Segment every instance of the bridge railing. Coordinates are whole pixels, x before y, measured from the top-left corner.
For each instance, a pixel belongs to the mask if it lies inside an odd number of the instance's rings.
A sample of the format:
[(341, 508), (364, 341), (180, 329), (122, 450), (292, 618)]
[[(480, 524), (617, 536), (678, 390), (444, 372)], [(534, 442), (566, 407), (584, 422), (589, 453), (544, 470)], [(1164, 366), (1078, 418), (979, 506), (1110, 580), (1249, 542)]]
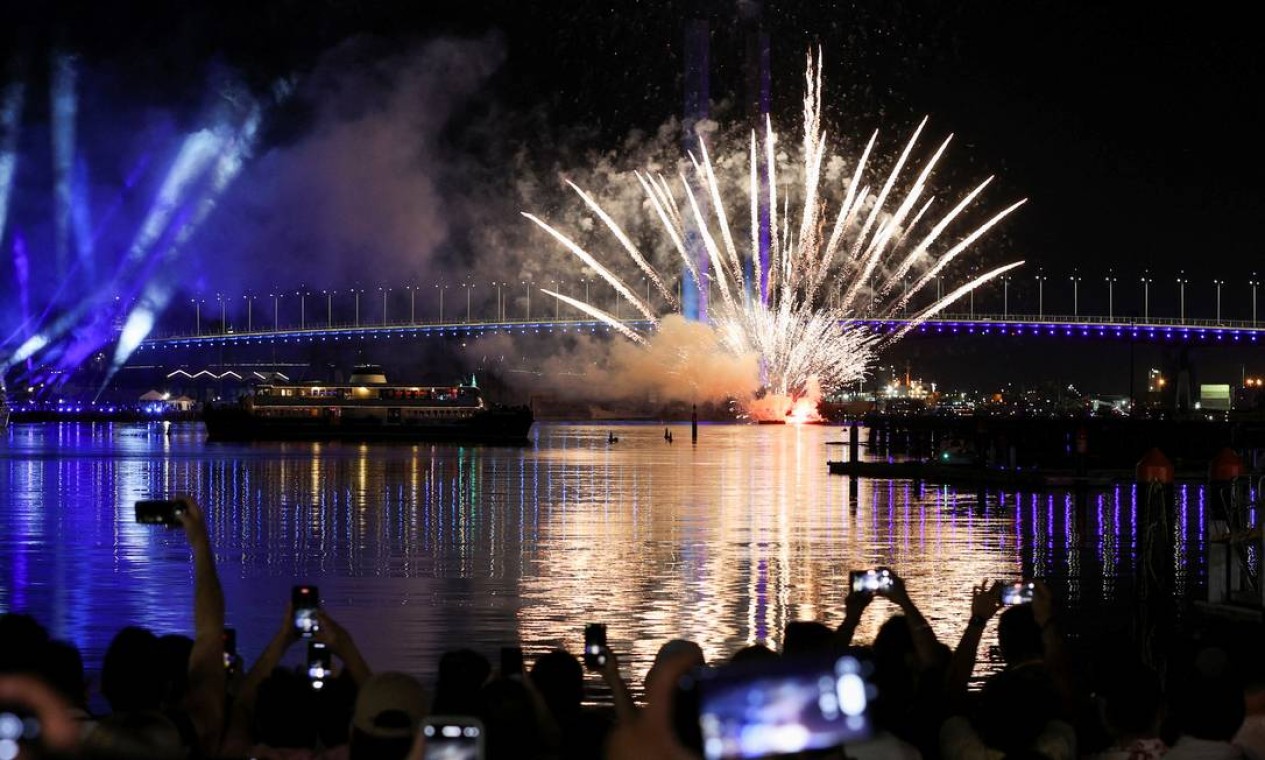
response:
[[(477, 330), (481, 332), (496, 330), (520, 331), (525, 329), (594, 328), (603, 326), (603, 322), (590, 318), (566, 319), (434, 320), (399, 321), (385, 323), (345, 322), (257, 327), (246, 330), (232, 328), (225, 331), (210, 331), (152, 333), (146, 342), (162, 342), (184, 340), (210, 340), (268, 338), (275, 336), (319, 335), (352, 332), (369, 333), (395, 331)], [(1265, 328), (1259, 321), (1251, 320), (1084, 315), (989, 313), (952, 312), (940, 314), (926, 324), (982, 325), (1009, 324), (1013, 325), (1102, 326), (1108, 325), (1131, 328), (1233, 329), (1258, 330)], [(895, 324), (907, 323), (909, 316), (885, 318), (859, 316), (856, 321)], [(622, 321), (636, 327), (647, 327), (646, 319)]]
[(1211, 319), (1203, 318), (1179, 318), (1128, 316), (1034, 314), (998, 314), (955, 312), (941, 314), (927, 322), (935, 323), (939, 322), (1008, 323), (1064, 325), (1109, 325), (1127, 327), (1169, 327), (1237, 329), (1259, 329), (1265, 326), (1258, 320)]

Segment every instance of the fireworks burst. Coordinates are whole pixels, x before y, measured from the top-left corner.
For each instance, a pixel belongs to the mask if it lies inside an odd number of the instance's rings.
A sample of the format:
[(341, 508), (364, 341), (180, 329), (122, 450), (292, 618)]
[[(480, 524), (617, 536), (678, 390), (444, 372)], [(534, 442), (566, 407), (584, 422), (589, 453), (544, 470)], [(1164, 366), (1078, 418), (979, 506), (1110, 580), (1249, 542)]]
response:
[[(703, 142), (680, 177), (679, 195), (662, 174), (636, 174), (648, 202), (703, 302), (719, 294), (706, 315), (719, 348), (735, 356), (758, 356), (762, 374), (749, 399), (740, 400), (753, 418), (801, 418), (814, 415), (817, 396), (863, 379), (882, 350), (978, 287), (1024, 263), (1009, 263), (968, 281), (923, 308), (911, 310), (911, 300), (933, 282), (947, 266), (1025, 201), (1016, 201), (949, 245), (942, 242), (948, 229), (992, 181), (986, 178), (939, 218), (927, 214), (934, 200), (927, 183), (953, 136), (943, 140), (901, 195), (895, 188), (917, 146), (926, 118), (915, 130), (876, 192), (870, 181), (870, 163), (879, 133), (873, 133), (843, 189), (843, 201), (832, 212), (823, 198), (822, 169), (827, 153), (826, 132), (821, 123), (822, 73), (820, 58), (809, 55), (805, 78), (806, 92), (803, 104), (802, 187), (798, 188), (797, 210), (786, 195), (779, 200), (777, 136), (767, 120), (762, 141), (753, 131), (748, 155), (750, 225), (749, 250), (740, 251), (714, 165)], [(634, 342), (650, 347), (661, 315), (616, 273), (562, 232), (533, 214), (523, 213), (612, 286), (650, 325), (644, 332), (601, 309), (550, 290), (542, 291), (605, 323)], [(674, 313), (684, 310), (672, 281), (654, 267), (616, 220), (584, 189), (567, 182), (604, 225)], [(896, 332), (879, 333), (863, 325), (860, 319), (906, 319)], [(762, 236), (769, 241), (762, 256)]]

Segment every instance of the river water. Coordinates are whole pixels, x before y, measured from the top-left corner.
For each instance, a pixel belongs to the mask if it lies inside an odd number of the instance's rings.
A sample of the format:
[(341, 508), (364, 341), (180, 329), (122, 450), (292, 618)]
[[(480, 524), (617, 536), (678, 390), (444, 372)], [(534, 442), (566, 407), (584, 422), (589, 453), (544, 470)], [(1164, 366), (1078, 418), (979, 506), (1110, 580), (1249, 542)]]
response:
[[(189, 492), (204, 505), (238, 648), (249, 662), (279, 627), (292, 584), (317, 584), (326, 609), (350, 630), (375, 669), (400, 669), (431, 679), (441, 651), (468, 645), (496, 661), (498, 647), (521, 641), (529, 658), (558, 644), (579, 652), (585, 622), (604, 622), (629, 674), (638, 683), (662, 641), (675, 637), (695, 638), (713, 660), (756, 640), (777, 647), (784, 623), (798, 619), (840, 620), (849, 570), (883, 565), (896, 568), (942, 640), (954, 645), (968, 616), (970, 587), (986, 578), (1046, 577), (1065, 603), (1073, 626), (1105, 625), (1132, 600), (1140, 494), (1132, 484), (1090, 494), (973, 492), (903, 481), (857, 481), (827, 474), (826, 460), (847, 456), (838, 427), (703, 425), (693, 446), (688, 425), (675, 427), (669, 444), (661, 426), (537, 424), (528, 448), (290, 443), (241, 445), (206, 443), (201, 425), (14, 425), (0, 436), (0, 610), (31, 611), (58, 636), (81, 646), (89, 669), (96, 669), (112, 635), (124, 624), (141, 624), (160, 632), (189, 632), (192, 624), (192, 569), (182, 532), (134, 523), (133, 501)], [(1204, 487), (1178, 487), (1170, 526), (1173, 593), (1186, 600), (1204, 589)], [(893, 608), (884, 600), (874, 602), (857, 637), (868, 641)]]

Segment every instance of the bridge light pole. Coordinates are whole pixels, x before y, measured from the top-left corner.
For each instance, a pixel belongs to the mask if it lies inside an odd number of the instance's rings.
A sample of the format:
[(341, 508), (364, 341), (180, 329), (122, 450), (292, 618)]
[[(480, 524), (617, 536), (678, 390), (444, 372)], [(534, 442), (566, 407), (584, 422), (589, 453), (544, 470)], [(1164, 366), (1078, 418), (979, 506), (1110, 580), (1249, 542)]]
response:
[(444, 320), (444, 292), (447, 288), (447, 284), (437, 283), (434, 285), (438, 291), (439, 299), (439, 320), (442, 324)]
[(220, 307), (220, 318), (221, 318), (219, 330), (220, 334), (227, 334), (226, 321), (226, 300), (224, 295), (217, 292), (216, 297)]
[(1109, 269), (1108, 274), (1105, 278), (1108, 287), (1109, 303), (1108, 316), (1110, 322), (1114, 317), (1114, 284), (1116, 280), (1113, 269)]
[(1069, 278), (1072, 283), (1073, 289), (1073, 317), (1078, 317), (1079, 315), (1078, 289), (1080, 278), (1076, 269), (1074, 272)]
[(327, 328), (332, 328), (332, 298), (333, 292), (328, 290), (322, 291), (327, 297)]
[(359, 306), (361, 289), (353, 288), (352, 291), (354, 295), (355, 306), (354, 321), (356, 327), (360, 327), (360, 319)]
[(464, 283), (467, 293), (467, 306), (466, 321), (467, 325), (470, 321), (471, 315), (471, 284), (468, 282)]
[(1184, 296), (1185, 292), (1185, 286), (1188, 281), (1184, 276), (1184, 270), (1180, 270), (1179, 275), (1176, 281), (1179, 286), (1179, 296), (1180, 318), (1183, 325), (1185, 322), (1185, 300)]
[(1143, 285), (1144, 291), (1144, 320), (1149, 320), (1149, 284), (1154, 280), (1149, 277), (1149, 270), (1146, 270), (1140, 280)]
[(1252, 299), (1252, 323), (1255, 328), (1257, 321), (1257, 288), (1260, 283), (1257, 277), (1257, 273), (1253, 272), (1249, 281), (1251, 287)]
[(247, 333), (253, 332), (252, 309), (254, 296), (249, 294), (243, 296), (247, 303)]
[(524, 280), (522, 284), (524, 285), (526, 298), (525, 311), (525, 321), (530, 321), (530, 312), (531, 290), (532, 282)]
[(383, 326), (387, 326), (387, 302), (388, 294), (390, 289), (381, 287), (379, 289), (382, 293), (382, 322)]
[(1002, 276), (1003, 286), (1003, 320), (1008, 319), (1008, 293), (1010, 280), (1010, 276), (1007, 274)]
[(1042, 321), (1044, 317), (1043, 300), (1043, 285), (1047, 278), (1043, 273), (1043, 269), (1039, 269), (1036, 279), (1038, 286), (1038, 319)]
[(200, 300), (195, 298), (190, 300), (195, 304), (195, 334), (200, 337), (201, 334), (200, 309)]
[[(560, 299), (556, 296), (554, 297), (555, 305), (555, 322), (560, 320)], [(556, 278), (550, 281), (554, 284), (554, 289), (555, 293), (560, 293), (559, 282)]]
[(1222, 286), (1226, 283), (1218, 279), (1214, 279), (1214, 284), (1216, 288), (1216, 319), (1218, 324), (1221, 324), (1221, 294)]
[(274, 301), (274, 332), (279, 331), (279, 304), (280, 294), (279, 292), (275, 294), (270, 294)]
[(295, 292), (300, 297), (301, 311), (300, 329), (306, 329), (305, 314), (305, 304), (306, 290), (304, 289)]
[[(406, 289), (409, 290), (410, 296), (410, 324), (416, 324), (415, 309), (415, 300), (416, 288), (412, 286), (406, 286)], [(440, 316), (440, 321), (442, 321), (442, 291), (441, 289)]]

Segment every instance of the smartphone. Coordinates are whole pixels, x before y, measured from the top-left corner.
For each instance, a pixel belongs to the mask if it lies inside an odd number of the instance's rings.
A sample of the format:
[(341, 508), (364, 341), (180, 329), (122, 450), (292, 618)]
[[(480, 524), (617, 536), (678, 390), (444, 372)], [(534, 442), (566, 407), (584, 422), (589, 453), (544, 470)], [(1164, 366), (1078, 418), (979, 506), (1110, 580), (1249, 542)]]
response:
[(430, 716), (423, 721), (421, 728), (425, 743), (424, 760), (484, 760), (484, 730), (481, 721), (476, 718), (464, 716)]
[(138, 500), (135, 504), (135, 517), (137, 523), (162, 525), (170, 527), (176, 527), (181, 525), (179, 516), (184, 510), (184, 503), (177, 500)]
[(24, 746), (37, 745), (42, 735), (42, 726), (37, 716), (26, 708), (10, 704), (0, 704), (0, 757), (18, 757)]
[(300, 637), (310, 639), (319, 629), (319, 622), (316, 614), (319, 607), (319, 595), (317, 587), (304, 585), (292, 587), (292, 604), (294, 619), (294, 626)]
[(237, 641), (236, 630), (232, 628), (224, 628), (222, 633), (223, 653), (225, 670), (231, 675), (237, 672), (240, 661), (237, 654)]
[(605, 652), (607, 645), (605, 624), (591, 623), (586, 625), (585, 630), (584, 663), (586, 668), (590, 670), (600, 670), (606, 663), (606, 657)]
[(500, 651), (500, 674), (502, 678), (506, 678), (521, 677), (523, 673), (523, 651), (521, 647), (502, 647)]
[(677, 701), (693, 712), (694, 726), (679, 737), (708, 760), (736, 758), (760, 758), (833, 748), (868, 739), (873, 732), (869, 706), (875, 692), (869, 680), (870, 665), (850, 655), (821, 654), (803, 657), (732, 664), (713, 669), (701, 668), (684, 677), (678, 685)]
[(891, 571), (886, 568), (867, 570), (855, 570), (850, 572), (850, 587), (853, 592), (881, 594), (885, 593), (892, 587), (893, 579)]
[(332, 656), (325, 644), (320, 642), (313, 641), (308, 644), (307, 672), (309, 681), (313, 689), (320, 690), (332, 675)]
[(1000, 600), (1002, 605), (1012, 605), (1023, 604), (1032, 602), (1035, 585), (1033, 582), (1017, 582), (1006, 584), (1000, 587)]

